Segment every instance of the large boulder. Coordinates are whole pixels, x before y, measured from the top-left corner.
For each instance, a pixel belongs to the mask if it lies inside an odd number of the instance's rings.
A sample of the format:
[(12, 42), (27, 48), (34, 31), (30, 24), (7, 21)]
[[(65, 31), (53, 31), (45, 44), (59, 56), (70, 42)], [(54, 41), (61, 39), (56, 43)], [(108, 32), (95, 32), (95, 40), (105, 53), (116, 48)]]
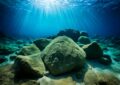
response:
[(66, 30), (62, 30), (56, 35), (59, 36), (65, 36), (63, 35), (67, 36), (71, 38), (75, 41), (77, 41), (80, 35), (80, 32), (78, 30), (72, 29), (64, 29)]
[(100, 46), (97, 42), (93, 42), (93, 43), (86, 45), (85, 45), (82, 47), (86, 53), (87, 57), (85, 58), (90, 59), (98, 59), (102, 57), (103, 56), (103, 52), (101, 47)]
[(94, 71), (90, 69), (90, 70), (87, 71), (84, 77), (84, 81), (85, 85), (119, 85), (120, 84), (120, 80), (112, 74), (111, 73), (97, 72)]
[(58, 78), (54, 79), (44, 76), (44, 77), (40, 79), (37, 81), (39, 84), (40, 85), (76, 85), (76, 83), (77, 82), (73, 81), (72, 77), (68, 77), (64, 78), (66, 77), (62, 78)]
[(43, 60), (45, 64), (50, 71), (53, 75), (57, 75), (71, 71), (77, 69), (79, 69), (84, 66), (85, 60), (86, 55), (82, 48), (81, 48), (71, 39), (65, 36), (60, 36), (62, 37), (58, 37), (55, 39), (43, 50), (42, 55)]
[(36, 54), (40, 53), (40, 51), (38, 47), (36, 45), (32, 44), (28, 46), (25, 46), (16, 54), (21, 55), (25, 55), (23, 56), (29, 55)]
[(80, 42), (82, 44), (90, 44), (90, 42), (91, 42), (89, 38), (85, 36), (81, 36), (78, 38), (78, 42)]
[(21, 55), (17, 57), (14, 63), (13, 68), (14, 66), (15, 77), (18, 78), (37, 78), (43, 76), (45, 71), (45, 67), (43, 62), (41, 58), (40, 59), (40, 54), (34, 54), (36, 55), (27, 56), (23, 56)]
[(42, 39), (35, 40), (34, 43), (41, 51), (51, 42), (51, 39), (41, 38)]

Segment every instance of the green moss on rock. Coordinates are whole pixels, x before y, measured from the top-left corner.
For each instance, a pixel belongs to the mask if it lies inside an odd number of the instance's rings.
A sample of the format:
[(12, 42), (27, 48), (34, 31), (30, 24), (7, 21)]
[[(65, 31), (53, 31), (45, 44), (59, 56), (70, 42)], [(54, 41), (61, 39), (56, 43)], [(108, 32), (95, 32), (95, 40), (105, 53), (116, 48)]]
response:
[(75, 69), (79, 69), (84, 66), (85, 62), (85, 59), (86, 55), (82, 48), (81, 48), (71, 39), (65, 36), (61, 36), (56, 38), (43, 50), (42, 55), (42, 57), (45, 64), (49, 70), (53, 75), (57, 75), (71, 71)]
[(24, 55), (24, 56), (36, 54), (40, 53), (40, 51), (38, 47), (36, 45), (32, 44), (28, 46), (24, 46), (17, 54), (20, 55)]
[(36, 55), (26, 56), (18, 56), (15, 61), (14, 65), (14, 69), (16, 77), (19, 78), (35, 78), (43, 76), (45, 71), (45, 67), (43, 62), (41, 58), (40, 59), (40, 54), (34, 54)]

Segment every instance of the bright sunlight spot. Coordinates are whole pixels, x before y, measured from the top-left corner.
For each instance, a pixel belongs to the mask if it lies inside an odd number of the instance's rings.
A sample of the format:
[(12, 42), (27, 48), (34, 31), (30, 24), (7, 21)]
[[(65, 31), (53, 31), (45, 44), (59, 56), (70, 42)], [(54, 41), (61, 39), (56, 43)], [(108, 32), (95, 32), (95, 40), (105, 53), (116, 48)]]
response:
[(66, 6), (67, 3), (68, 5), (68, 0), (35, 0), (34, 2), (34, 6), (38, 8), (42, 9), (47, 12), (53, 11), (57, 11), (55, 10), (62, 8)]
[(47, 12), (55, 9), (59, 7), (60, 7), (60, 2), (57, 0), (36, 0), (35, 2), (35, 6), (39, 8), (43, 9)]

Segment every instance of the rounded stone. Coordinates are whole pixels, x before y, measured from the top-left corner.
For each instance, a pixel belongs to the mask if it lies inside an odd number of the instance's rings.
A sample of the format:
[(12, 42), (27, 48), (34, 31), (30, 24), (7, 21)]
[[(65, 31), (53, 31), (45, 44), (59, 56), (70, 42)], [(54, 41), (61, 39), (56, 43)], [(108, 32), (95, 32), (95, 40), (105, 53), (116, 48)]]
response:
[(62, 36), (58, 37), (51, 42), (44, 50), (42, 53), (42, 57), (45, 64), (49, 70), (53, 75), (57, 75), (72, 71), (73, 70), (82, 68), (84, 66), (85, 60), (86, 55), (83, 49), (78, 46), (73, 40), (65, 36)]

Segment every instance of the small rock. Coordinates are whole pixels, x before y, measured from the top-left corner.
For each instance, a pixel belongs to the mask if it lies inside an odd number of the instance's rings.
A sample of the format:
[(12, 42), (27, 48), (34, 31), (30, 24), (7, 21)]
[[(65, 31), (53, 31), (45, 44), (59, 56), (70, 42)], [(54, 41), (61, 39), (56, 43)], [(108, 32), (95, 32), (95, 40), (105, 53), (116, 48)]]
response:
[(65, 36), (60, 36), (62, 37), (58, 37), (56, 38), (43, 50), (42, 55), (43, 60), (45, 64), (50, 71), (53, 75), (58, 75), (68, 72), (73, 71), (71, 70), (79, 69), (83, 67), (85, 63), (85, 59), (86, 55), (82, 48), (81, 48), (71, 39)]
[(88, 70), (88, 72), (86, 72), (84, 79), (84, 81), (85, 85), (119, 85), (120, 84), (120, 80), (113, 75), (108, 73), (96, 72), (95, 72), (92, 70)]
[(64, 29), (66, 30), (62, 30), (56, 35), (59, 36), (67, 36), (74, 40), (75, 41), (77, 41), (80, 35), (80, 32), (78, 30), (72, 29)]
[(15, 78), (14, 77), (13, 67), (10, 63), (10, 65), (5, 65), (0, 67), (0, 85), (38, 85), (37, 80), (33, 79), (23, 79), (19, 80)]
[(44, 76), (44, 77), (38, 80), (39, 85), (76, 85), (76, 83), (77, 82), (73, 81), (72, 77), (61, 78), (57, 78), (55, 79), (54, 77), (54, 79)]
[(0, 66), (0, 85), (17, 85), (15, 84), (14, 83), (14, 75), (12, 71), (12, 65), (9, 64), (9, 65)]
[(98, 59), (102, 57), (103, 56), (103, 52), (102, 49), (97, 42), (93, 42), (93, 43), (86, 45), (85, 45), (82, 47), (86, 53), (87, 57), (85, 58), (90, 59)]
[(98, 85), (120, 85), (120, 80), (118, 78), (111, 74), (107, 73), (97, 73), (98, 79)]
[(38, 47), (36, 45), (32, 44), (28, 46), (25, 46), (16, 54), (21, 55), (26, 55), (24, 56), (29, 55), (36, 54), (40, 53), (40, 51)]
[(14, 67), (15, 75), (16, 78), (38, 78), (44, 75), (45, 69), (45, 67), (43, 62), (41, 58), (40, 59), (40, 54), (34, 54), (36, 55), (26, 56), (19, 56), (17, 57), (13, 66)]
[(41, 51), (51, 42), (51, 39), (41, 38), (42, 39), (35, 40), (34, 43)]
[(85, 73), (84, 80), (85, 85), (97, 85), (98, 80), (97, 77), (96, 73), (91, 69), (87, 69), (89, 70)]
[(80, 36), (84, 36), (89, 37), (88, 33), (83, 31), (81, 33), (80, 31)]
[(103, 57), (100, 58), (99, 61), (101, 64), (105, 65), (109, 65), (113, 62), (112, 61), (109, 55), (105, 55), (104, 53)]
[(80, 42), (82, 44), (90, 44), (90, 42), (91, 42), (89, 38), (85, 36), (80, 36), (78, 40), (78, 42)]

